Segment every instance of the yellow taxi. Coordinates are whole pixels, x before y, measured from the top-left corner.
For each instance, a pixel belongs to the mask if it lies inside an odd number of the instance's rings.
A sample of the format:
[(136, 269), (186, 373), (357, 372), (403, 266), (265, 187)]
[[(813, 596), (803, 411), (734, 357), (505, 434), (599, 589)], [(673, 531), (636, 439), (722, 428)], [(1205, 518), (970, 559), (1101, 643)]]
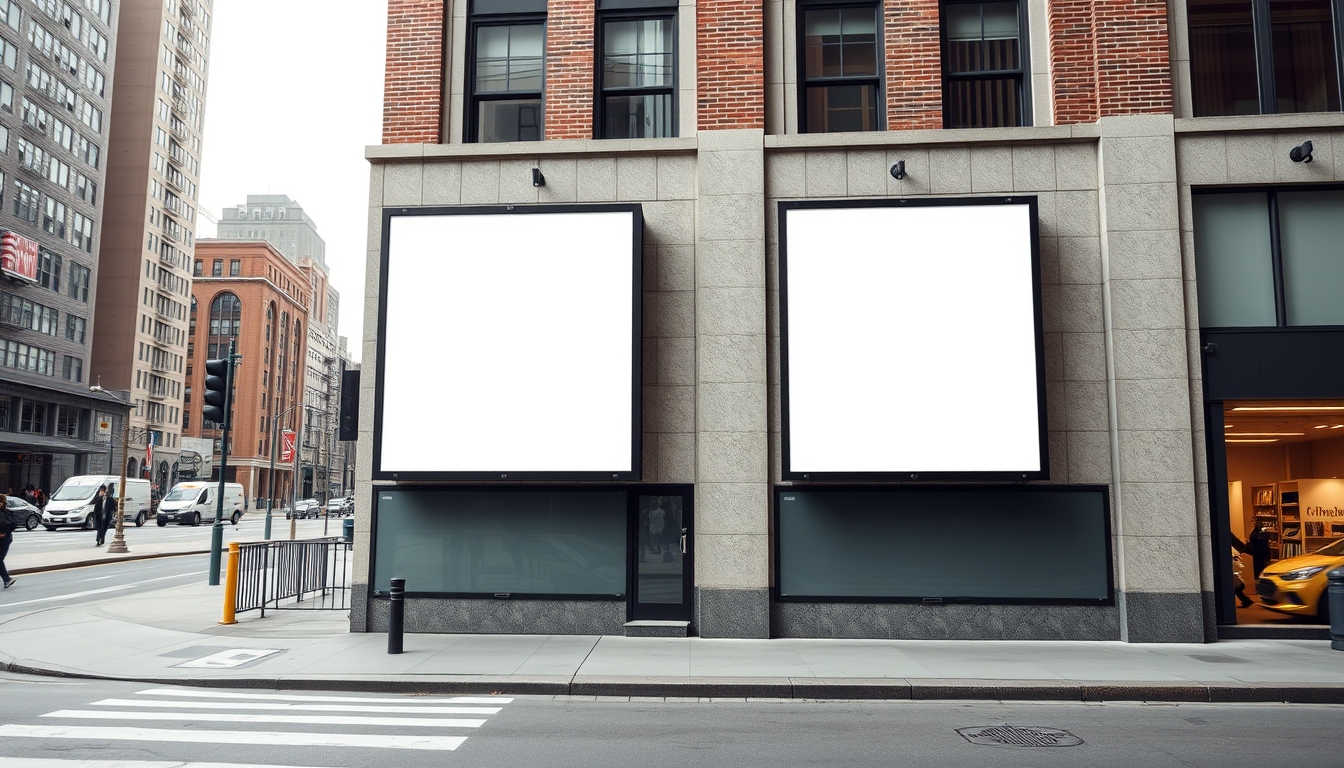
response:
[(1321, 623), (1329, 623), (1328, 608), (1327, 575), (1331, 570), (1344, 566), (1344, 537), (1310, 553), (1276, 562), (1265, 568), (1256, 584), (1256, 590), (1265, 608), (1290, 615), (1313, 616)]

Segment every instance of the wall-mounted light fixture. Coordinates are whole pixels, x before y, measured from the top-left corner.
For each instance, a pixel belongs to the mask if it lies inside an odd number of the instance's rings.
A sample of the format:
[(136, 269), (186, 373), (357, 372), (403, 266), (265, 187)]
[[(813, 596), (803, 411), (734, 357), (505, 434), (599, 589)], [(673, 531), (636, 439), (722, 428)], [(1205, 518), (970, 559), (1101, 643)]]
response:
[(1301, 144), (1292, 148), (1289, 153), (1290, 159), (1296, 163), (1310, 163), (1313, 159), (1313, 145), (1311, 141), (1306, 141)]
[(905, 162), (904, 160), (899, 160), (891, 166), (890, 171), (891, 176), (900, 181), (906, 177)]
[(532, 170), (532, 185), (535, 187), (542, 187), (546, 185), (546, 181), (544, 176), (538, 167), (534, 167)]

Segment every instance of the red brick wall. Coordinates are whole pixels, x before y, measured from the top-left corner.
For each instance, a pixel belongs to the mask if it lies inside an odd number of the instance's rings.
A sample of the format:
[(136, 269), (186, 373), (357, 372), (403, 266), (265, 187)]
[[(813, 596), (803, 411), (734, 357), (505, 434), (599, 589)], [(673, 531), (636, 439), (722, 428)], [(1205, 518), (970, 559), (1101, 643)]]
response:
[(1055, 124), (1088, 123), (1105, 116), (1147, 113), (1171, 113), (1172, 101), (1166, 3), (1161, 0), (1049, 0), (1049, 27)]
[(544, 117), (544, 139), (586, 139), (593, 137), (594, 105), (593, 101), (594, 71), (595, 0), (549, 0), (547, 8), (547, 24)]
[(939, 0), (907, 0), (903, 2), (887, 2), (884, 11), (886, 74), (886, 113), (888, 131), (943, 127)]
[(388, 0), (388, 20), (383, 114), (383, 143), (440, 143), (442, 136), (442, 105), (445, 65), (444, 56), (445, 10), (446, 0)]
[(697, 0), (698, 130), (764, 129), (764, 76), (763, 3), (759, 0)]
[(1098, 53), (1099, 116), (1148, 113), (1172, 113), (1173, 105), (1166, 2), (1162, 0), (1098, 0), (1095, 11), (1096, 37)]

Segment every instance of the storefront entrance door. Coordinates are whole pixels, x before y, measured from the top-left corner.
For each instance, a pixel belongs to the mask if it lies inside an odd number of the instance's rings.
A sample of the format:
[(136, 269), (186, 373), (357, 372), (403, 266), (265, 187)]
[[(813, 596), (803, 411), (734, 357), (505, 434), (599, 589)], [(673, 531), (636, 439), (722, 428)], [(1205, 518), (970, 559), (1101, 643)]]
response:
[(685, 492), (650, 493), (637, 495), (634, 509), (636, 538), (632, 543), (634, 586), (630, 615), (632, 620), (689, 621), (691, 617), (692, 555), (691, 550), (692, 536), (691, 493), (688, 488)]

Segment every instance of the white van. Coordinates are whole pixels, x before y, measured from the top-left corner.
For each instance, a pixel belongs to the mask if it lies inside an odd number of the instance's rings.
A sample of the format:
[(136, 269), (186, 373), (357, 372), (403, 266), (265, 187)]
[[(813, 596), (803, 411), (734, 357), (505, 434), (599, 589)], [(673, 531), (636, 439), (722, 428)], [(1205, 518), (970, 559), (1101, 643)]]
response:
[[(93, 504), (98, 488), (105, 484), (110, 486), (110, 498), (115, 499), (123, 479), (119, 476), (101, 475), (69, 477), (50, 497), (43, 513), (42, 525), (50, 532), (60, 527), (82, 527), (90, 530), (94, 527)], [(126, 496), (123, 512), (123, 520), (141, 527), (151, 516), (151, 485), (148, 479), (127, 478), (125, 482)]]
[[(170, 523), (198, 525), (203, 521), (213, 523), (217, 510), (216, 500), (219, 487), (218, 482), (193, 481), (178, 483), (160, 500), (157, 515), (158, 526), (162, 527)], [(236, 526), (247, 509), (247, 503), (241, 483), (226, 483), (223, 510), (223, 517)]]

